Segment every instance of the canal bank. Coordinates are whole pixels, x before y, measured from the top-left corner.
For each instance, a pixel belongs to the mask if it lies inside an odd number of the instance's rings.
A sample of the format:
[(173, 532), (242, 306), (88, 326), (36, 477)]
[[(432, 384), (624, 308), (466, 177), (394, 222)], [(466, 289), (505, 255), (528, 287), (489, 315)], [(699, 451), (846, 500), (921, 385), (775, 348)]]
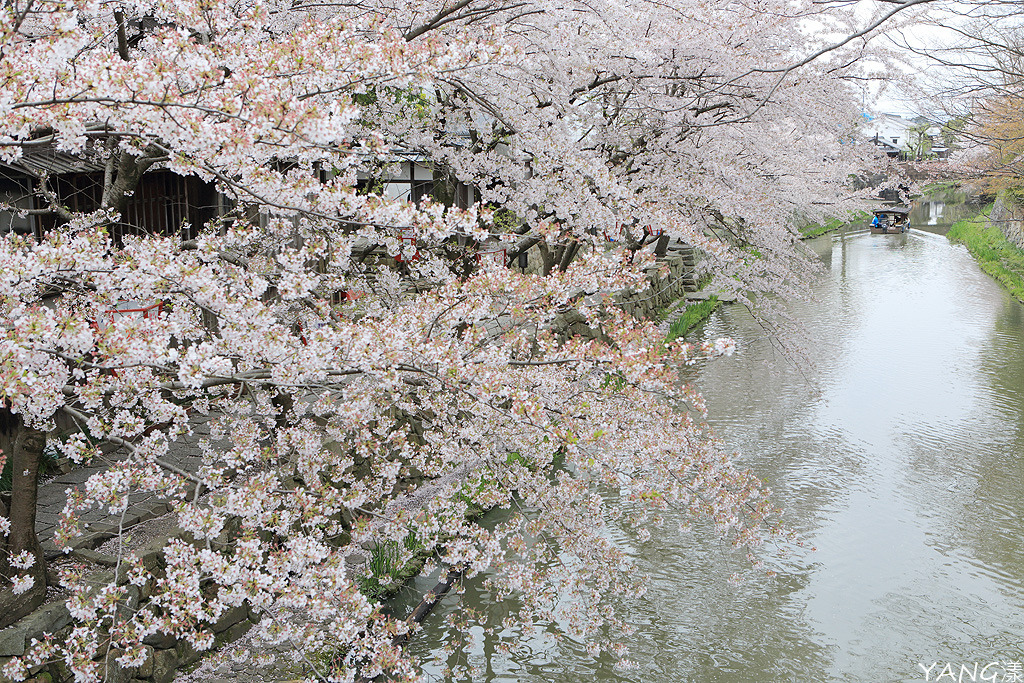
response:
[(953, 243), (963, 245), (977, 261), (980, 267), (1004, 287), (1019, 301), (1024, 302), (1024, 208), (1013, 195), (1004, 192), (992, 203), (984, 204), (981, 199), (956, 181), (942, 181), (926, 186), (922, 195), (913, 200), (910, 218), (911, 228), (946, 236)]
[(710, 295), (707, 299), (700, 301), (683, 300), (685, 304), (672, 312), (664, 321), (667, 325), (666, 342), (670, 342), (678, 338), (683, 338), (701, 323), (707, 320), (722, 303), (716, 295)]
[(914, 201), (911, 222), (912, 227), (946, 236), (951, 242), (963, 245), (977, 261), (981, 269), (1003, 286), (1019, 301), (1024, 302), (1024, 208), (1012, 193), (1004, 192), (987, 204), (956, 182), (935, 183), (925, 189), (925, 193)]
[(810, 223), (799, 228), (798, 231), (801, 240), (808, 240), (826, 234), (834, 232), (849, 224), (865, 221), (870, 219), (870, 214), (865, 211), (859, 211), (845, 218), (829, 218), (823, 223)]
[(1024, 251), (1008, 240), (1007, 236), (991, 218), (991, 207), (987, 211), (971, 219), (957, 221), (947, 234), (947, 238), (955, 243), (964, 245), (976, 260), (981, 268), (1003, 286), (1019, 301), (1024, 302)]

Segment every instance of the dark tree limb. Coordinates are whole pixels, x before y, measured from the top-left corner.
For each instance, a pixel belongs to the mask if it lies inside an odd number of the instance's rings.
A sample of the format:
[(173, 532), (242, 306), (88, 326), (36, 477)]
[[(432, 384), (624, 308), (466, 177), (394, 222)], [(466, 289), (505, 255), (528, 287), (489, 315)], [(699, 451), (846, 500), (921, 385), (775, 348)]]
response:
[[(10, 534), (3, 540), (0, 556), (0, 573), (4, 578), (0, 594), (0, 628), (4, 628), (30, 613), (43, 602), (46, 594), (46, 564), (35, 528), (39, 469), (47, 433), (25, 424), (22, 417), (5, 407), (0, 409), (0, 441), (12, 468), (12, 488), (9, 512)], [(23, 574), (33, 578), (33, 585), (26, 591), (15, 595), (10, 581)], [(27, 570), (12, 566), (11, 558), (27, 551), (35, 560)]]
[(124, 14), (122, 10), (114, 10), (114, 16), (117, 26), (117, 51), (122, 60), (126, 61), (130, 60), (128, 48), (128, 43), (125, 19)]

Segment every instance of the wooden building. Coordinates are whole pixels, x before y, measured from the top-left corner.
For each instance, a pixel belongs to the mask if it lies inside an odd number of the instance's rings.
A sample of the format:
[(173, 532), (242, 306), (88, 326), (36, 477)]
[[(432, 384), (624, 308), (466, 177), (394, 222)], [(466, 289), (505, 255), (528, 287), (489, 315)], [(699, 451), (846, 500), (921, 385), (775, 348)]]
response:
[[(78, 214), (99, 209), (103, 187), (104, 168), (101, 159), (87, 147), (85, 153), (74, 155), (56, 150), (51, 143), (29, 148), (16, 162), (0, 163), (0, 202), (10, 208), (0, 207), (0, 235), (9, 231), (35, 235), (37, 239), (60, 224), (61, 218), (56, 213), (36, 213), (20, 215), (17, 209), (37, 211), (48, 206), (37, 191), (41, 178), (48, 177), (48, 186), (62, 206)], [(136, 234), (178, 235), (182, 240), (193, 239), (204, 224), (227, 210), (231, 202), (217, 192), (214, 184), (204, 182), (193, 176), (186, 177), (157, 168), (144, 174), (137, 189), (129, 199), (120, 221), (112, 227), (112, 235), (118, 242), (124, 235)], [(378, 178), (364, 177), (358, 182), (361, 189), (392, 198), (416, 203), (429, 196), (440, 202), (466, 208), (479, 198), (473, 187), (434, 170), (426, 159), (406, 157), (397, 160), (386, 175)]]
[[(0, 234), (11, 230), (40, 237), (60, 223), (61, 219), (56, 213), (35, 213), (21, 216), (15, 209), (38, 210), (47, 208), (47, 204), (37, 191), (41, 178), (48, 177), (48, 186), (60, 204), (73, 212), (90, 212), (99, 208), (103, 187), (104, 168), (101, 161), (87, 151), (82, 155), (73, 155), (56, 150), (51, 144), (28, 149), (16, 162), (0, 163), (0, 201), (12, 208), (0, 210)], [(126, 235), (141, 234), (178, 235), (182, 239), (192, 239), (202, 226), (222, 211), (222, 201), (212, 184), (159, 169), (144, 173), (137, 189), (129, 199), (121, 221), (112, 227), (113, 237), (117, 240)]]

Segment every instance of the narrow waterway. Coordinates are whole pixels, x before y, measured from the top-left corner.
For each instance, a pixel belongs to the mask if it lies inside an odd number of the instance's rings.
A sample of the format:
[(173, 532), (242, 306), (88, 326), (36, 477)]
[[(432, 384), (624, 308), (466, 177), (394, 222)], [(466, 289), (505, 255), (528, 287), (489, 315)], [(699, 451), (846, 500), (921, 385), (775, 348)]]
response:
[[(977, 663), (977, 680), (1005, 680), (1024, 656), (1024, 309), (984, 274), (963, 248), (948, 243), (938, 222), (904, 235), (870, 235), (861, 225), (810, 242), (827, 267), (809, 299), (791, 306), (814, 363), (794, 368), (741, 306), (723, 307), (706, 325), (703, 335), (735, 337), (740, 352), (699, 369), (693, 379), (706, 396), (716, 431), (771, 488), (789, 523), (810, 546), (779, 559), (765, 550), (778, 576), (755, 575), (737, 587), (727, 580), (743, 563), (717, 541), (698, 532), (681, 537), (670, 522), (646, 544), (623, 532), (619, 542), (632, 550), (651, 579), (649, 594), (625, 606), (638, 630), (629, 643), (636, 669), (623, 671), (588, 656), (580, 643), (537, 635), (517, 654), (502, 656), (480, 628), (467, 663), (479, 668), (472, 681), (670, 681), (717, 682), (834, 681), (879, 682), (935, 680), (949, 662), (955, 675)], [(449, 658), (438, 645), (449, 634), (439, 614), (412, 643), (431, 675), (465, 658)], [(460, 600), (491, 615), (489, 624), (498, 625), (511, 605), (493, 605), (488, 594), (471, 584)]]
[(977, 215), (981, 209), (981, 205), (976, 199), (969, 196), (965, 191), (952, 187), (933, 191), (914, 202), (910, 218), (912, 225), (922, 230), (939, 231), (944, 231), (955, 222)]

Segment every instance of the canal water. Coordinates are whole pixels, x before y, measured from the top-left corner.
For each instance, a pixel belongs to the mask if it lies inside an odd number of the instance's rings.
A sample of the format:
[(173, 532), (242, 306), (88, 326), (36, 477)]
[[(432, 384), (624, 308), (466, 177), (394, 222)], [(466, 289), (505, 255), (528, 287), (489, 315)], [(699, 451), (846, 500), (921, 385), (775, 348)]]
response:
[(962, 219), (970, 218), (981, 212), (981, 206), (977, 199), (967, 194), (964, 190), (953, 187), (933, 191), (914, 202), (910, 218), (912, 225), (924, 230), (937, 231), (945, 230), (954, 223)]
[[(949, 243), (942, 234), (949, 225), (938, 222), (904, 235), (871, 235), (860, 225), (809, 242), (827, 267), (808, 300), (791, 305), (813, 362), (790, 364), (742, 306), (722, 307), (702, 330), (705, 337), (730, 336), (738, 341), (738, 354), (707, 364), (689, 378), (704, 392), (717, 434), (770, 486), (786, 520), (808, 545), (779, 558), (769, 546), (762, 554), (777, 576), (756, 573), (737, 586), (728, 580), (745, 562), (712, 536), (699, 532), (680, 536), (671, 520), (646, 543), (623, 531), (618, 541), (632, 552), (650, 579), (648, 594), (622, 606), (638, 630), (628, 641), (634, 670), (615, 669), (610, 660), (591, 658), (579, 642), (551, 637), (543, 628), (512, 655), (502, 655), (480, 627), (468, 656), (445, 654), (438, 644), (451, 635), (440, 612), (412, 642), (432, 679), (446, 665), (465, 663), (477, 668), (470, 681), (800, 682), (829, 681), (880, 682), (945, 680), (1024, 680), (1024, 309), (982, 272), (963, 248)], [(474, 582), (458, 600), (489, 615), (484, 625), (496, 626), (514, 605), (497, 604)]]

